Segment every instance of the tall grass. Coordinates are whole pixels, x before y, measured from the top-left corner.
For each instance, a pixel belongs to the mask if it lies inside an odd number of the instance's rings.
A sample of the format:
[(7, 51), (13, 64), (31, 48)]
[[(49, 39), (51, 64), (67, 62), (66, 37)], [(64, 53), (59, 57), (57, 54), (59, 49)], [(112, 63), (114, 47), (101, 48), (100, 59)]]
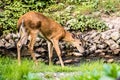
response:
[[(24, 59), (23, 58), (22, 63), (19, 67), (17, 60), (16, 59), (12, 59), (7, 57), (4, 57), (0, 58), (0, 80), (30, 80), (32, 79), (28, 79), (34, 75), (32, 74), (31, 76), (30, 73), (38, 73), (43, 72), (41, 73), (48, 72), (68, 72), (66, 73), (73, 72), (80, 72), (83, 74), (74, 75), (69, 77), (69, 76), (65, 78), (61, 78), (61, 80), (100, 80), (98, 79), (102, 80), (105, 78), (102, 76), (113, 78), (114, 80), (119, 76), (120, 71), (120, 67), (119, 67), (120, 65), (115, 63), (109, 64), (104, 64), (102, 60), (98, 61), (90, 62), (81, 63), (80, 65), (76, 66), (72, 65), (66, 66), (63, 68), (59, 65), (55, 65), (49, 66), (41, 62), (40, 61), (38, 66), (35, 65), (33, 61), (28, 59)], [(41, 80), (39, 76), (39, 79), (35, 78), (34, 80)]]

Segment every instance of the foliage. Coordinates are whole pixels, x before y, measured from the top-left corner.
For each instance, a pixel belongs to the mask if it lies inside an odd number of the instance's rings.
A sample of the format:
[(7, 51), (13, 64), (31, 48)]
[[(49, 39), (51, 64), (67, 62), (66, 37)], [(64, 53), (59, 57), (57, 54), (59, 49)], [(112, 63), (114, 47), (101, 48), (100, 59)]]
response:
[[(60, 66), (53, 65), (49, 66), (43, 63), (39, 62), (38, 66), (35, 66), (34, 62), (32, 61), (34, 60), (26, 59), (22, 59), (22, 63), (19, 67), (17, 60), (16, 59), (12, 59), (7, 57), (0, 57), (0, 80), (42, 80), (37, 73), (44, 72), (42, 73), (47, 72), (80, 72), (80, 74), (75, 75), (71, 76), (63, 77), (59, 80), (115, 80), (120, 77), (120, 64), (113, 63), (109, 64), (104, 64), (102, 60), (101, 61), (85, 62), (81, 63), (79, 67), (79, 64), (78, 66), (74, 66), (70, 65), (71, 66), (66, 66), (63, 68)], [(53, 75), (49, 73), (44, 76), (49, 79), (53, 78)]]
[(99, 19), (95, 19), (87, 16), (82, 15), (84, 16), (76, 16), (78, 17), (70, 20), (69, 20), (67, 24), (69, 28), (70, 26), (71, 29), (83, 31), (91, 29), (95, 29), (101, 31), (105, 30), (107, 27), (103, 22), (98, 20)]
[(17, 0), (12, 1), (14, 0), (4, 0), (1, 2), (5, 4), (0, 6), (3, 7), (4, 11), (0, 13), (0, 21), (1, 31), (3, 31), (3, 33), (7, 33), (11, 32), (16, 31), (16, 28), (17, 24), (16, 26), (18, 18), (23, 14), (31, 10), (39, 11), (43, 10), (41, 9), (44, 8), (48, 5), (51, 5), (49, 4), (54, 2), (51, 0), (46, 2), (45, 0), (41, 1), (43, 0), (38, 1), (40, 0), (19, 0), (21, 1)]
[[(70, 29), (68, 30), (78, 30), (83, 31), (91, 29), (95, 29), (101, 31), (108, 29), (107, 28), (107, 27), (104, 22), (103, 22), (96, 18), (85, 15), (75, 15), (71, 14), (72, 11), (71, 10), (73, 9), (69, 10), (69, 8), (68, 6), (66, 9), (60, 12), (56, 12), (51, 14), (50, 17), (51, 17), (57, 21), (58, 23), (63, 24), (61, 25)], [(74, 7), (75, 6), (71, 6), (69, 7)], [(71, 12), (67, 12), (69, 11)]]
[(115, 80), (120, 77), (120, 69), (119, 65), (115, 64), (104, 64), (103, 66), (103, 70), (99, 70), (95, 69), (91, 71), (84, 71), (83, 74), (73, 76), (60, 79), (63, 80)]
[[(3, 32), (4, 33), (15, 32), (16, 30), (16, 26), (18, 18), (23, 14), (27, 12), (33, 10), (31, 11), (36, 11), (41, 12), (50, 17), (54, 19), (62, 25), (66, 27), (74, 30), (78, 30), (78, 29), (82, 31), (86, 30), (90, 28), (91, 29), (103, 30), (107, 28), (106, 27), (105, 24), (97, 19), (90, 18), (85, 15), (90, 14), (93, 12), (97, 11), (101, 11), (105, 13), (109, 14), (113, 12), (118, 11), (120, 10), (120, 0), (60, 0), (57, 4), (56, 1), (58, 0), (1, 0), (0, 3), (0, 10), (1, 8), (5, 11), (1, 12), (0, 13), (0, 34), (1, 36)], [(82, 21), (82, 19), (79, 23), (79, 19), (80, 19), (83, 18), (87, 20), (87, 22)], [(72, 22), (68, 24), (70, 25), (67, 25), (67, 22)]]
[(117, 11), (119, 11), (120, 9), (119, 5), (120, 7), (120, 0), (102, 0), (104, 1), (99, 1), (98, 9), (102, 9), (103, 12), (110, 15), (110, 13)]

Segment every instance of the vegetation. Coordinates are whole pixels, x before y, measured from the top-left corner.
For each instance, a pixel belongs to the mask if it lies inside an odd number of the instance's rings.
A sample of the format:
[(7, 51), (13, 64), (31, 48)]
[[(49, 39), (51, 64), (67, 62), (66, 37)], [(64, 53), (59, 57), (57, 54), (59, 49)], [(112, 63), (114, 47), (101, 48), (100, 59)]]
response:
[[(72, 30), (78, 30), (83, 31), (91, 29), (95, 29), (101, 31), (105, 30), (108, 27), (103, 23), (105, 22), (100, 21), (99, 16), (99, 14), (97, 17), (93, 15), (91, 16), (92, 13), (97, 11), (101, 13), (101, 12), (106, 14), (111, 15), (111, 13), (115, 13), (116, 12), (120, 13), (120, 0), (59, 0), (61, 1), (57, 0), (0, 0), (0, 11), (1, 9), (4, 10), (0, 12), (0, 35), (5, 34), (11, 32), (16, 32), (17, 21), (20, 16), (25, 13), (32, 10), (32, 11), (36, 11), (41, 12), (47, 16), (54, 19), (55, 20), (63, 26), (68, 28)], [(20, 66), (18, 66), (16, 59), (6, 58), (1, 58), (0, 56), (0, 80), (33, 80), (30, 78), (32, 77), (28, 75), (31, 73), (48, 72), (75, 72), (79, 71), (82, 73), (77, 75), (65, 77), (66, 78), (61, 78), (61, 80), (115, 80), (120, 77), (120, 64), (115, 63), (109, 64), (103, 64), (103, 62), (101, 61), (91, 62), (85, 63), (81, 63), (80, 66), (66, 66), (65, 68), (61, 68), (60, 66), (53, 65), (55, 66), (49, 66), (45, 64), (40, 62), (41, 63), (37, 66), (34, 65), (33, 61), (26, 59), (22, 60), (22, 65)], [(34, 80), (41, 80), (37, 78), (36, 76)], [(47, 78), (51, 77), (48, 75), (46, 75)]]
[[(119, 13), (120, 7), (120, 0), (59, 0), (61, 1), (57, 0), (1, 0), (0, 3), (0, 9), (3, 9), (3, 12), (0, 12), (0, 35), (11, 32), (16, 32), (16, 26), (18, 18), (23, 14), (27, 12), (33, 10), (31, 11), (36, 11), (44, 13), (45, 15), (50, 17), (56, 20), (62, 25), (66, 27), (69, 27), (70, 29), (83, 31), (85, 30), (92, 29), (96, 29), (101, 31), (106, 29), (106, 25), (98, 19), (93, 19), (96, 17), (92, 17), (90, 18), (85, 16), (88, 14), (92, 14), (90, 13), (97, 11), (102, 11), (104, 13), (109, 14), (118, 11)], [(68, 22), (72, 22), (68, 24), (70, 25), (68, 26), (67, 22)], [(84, 22), (86, 21), (87, 19), (87, 22)], [(84, 15), (85, 17), (83, 17)], [(56, 2), (57, 1), (59, 2)], [(84, 20), (85, 18), (85, 21)]]
[[(31, 75), (35, 75), (31, 73), (49, 72), (69, 72), (67, 73), (72, 72), (81, 72), (81, 74), (65, 77), (62, 77), (61, 80), (114, 80), (119, 77), (120, 77), (120, 64), (113, 63), (111, 64), (103, 64), (103, 63), (102, 59), (101, 61), (96, 61), (84, 63), (82, 63), (78, 66), (66, 66), (63, 68), (60, 66), (55, 66), (57, 65), (51, 66), (49, 66), (43, 63), (39, 62), (39, 65), (37, 66), (35, 66), (34, 62), (31, 60), (27, 59), (23, 59), (22, 62), (21, 66), (19, 66), (16, 59), (6, 58), (2, 57), (4, 58), (0, 58), (0, 80), (40, 80), (40, 77), (34, 76)], [(46, 77), (51, 79), (52, 74), (47, 74)]]
[(23, 14), (31, 10), (40, 11), (42, 10), (42, 8), (47, 6), (48, 4), (49, 6), (49, 2), (52, 4), (52, 1), (47, 1), (47, 3), (45, 0), (41, 1), (37, 0), (39, 1), (35, 0), (2, 0), (4, 1), (0, 1), (1, 3), (0, 2), (1, 6), (0, 7), (2, 7), (4, 11), (0, 13), (0, 23), (1, 33), (3, 30), (3, 33), (15, 32), (16, 30), (16, 26), (18, 18)]

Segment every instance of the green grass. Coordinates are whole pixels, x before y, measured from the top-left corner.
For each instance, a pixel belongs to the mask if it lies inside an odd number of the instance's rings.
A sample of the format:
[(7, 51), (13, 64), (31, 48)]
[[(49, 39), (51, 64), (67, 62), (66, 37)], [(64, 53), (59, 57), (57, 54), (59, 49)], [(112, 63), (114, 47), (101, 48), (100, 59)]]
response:
[[(29, 80), (30, 74), (29, 76), (27, 75), (31, 73), (48, 72), (69, 72), (67, 73), (72, 72), (82, 72), (82, 74), (72, 76), (63, 78), (60, 79), (63, 80), (104, 80), (106, 77), (106, 79), (110, 78), (110, 80), (115, 80), (119, 75), (120, 77), (120, 67), (119, 67), (120, 65), (116, 63), (106, 64), (104, 64), (102, 60), (98, 61), (89, 62), (81, 63), (80, 65), (76, 66), (71, 65), (67, 66), (66, 65), (63, 69), (60, 65), (57, 65), (49, 66), (41, 62), (40, 61), (38, 66), (35, 66), (34, 62), (32, 60), (24, 59), (23, 58), (21, 66), (19, 66), (16, 59), (12, 59), (7, 57), (8, 58), (4, 57), (6, 58), (0, 58), (0, 80)], [(34, 79), (37, 80), (41, 80), (39, 79)]]

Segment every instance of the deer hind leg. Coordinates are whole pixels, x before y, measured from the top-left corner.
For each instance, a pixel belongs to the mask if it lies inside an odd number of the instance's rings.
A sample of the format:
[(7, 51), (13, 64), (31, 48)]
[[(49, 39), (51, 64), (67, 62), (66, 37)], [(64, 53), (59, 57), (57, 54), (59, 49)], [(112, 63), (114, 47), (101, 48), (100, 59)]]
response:
[(30, 53), (32, 57), (35, 62), (36, 66), (38, 64), (37, 59), (36, 60), (35, 54), (33, 50), (36, 39), (37, 35), (37, 33), (30, 33), (30, 41), (28, 45), (29, 53)]
[(27, 33), (22, 33), (22, 34), (19, 41), (18, 40), (17, 47), (18, 59), (18, 64), (20, 65), (21, 64), (20, 53), (21, 49), (24, 43), (25, 44), (26, 44), (28, 36)]
[(62, 67), (64, 67), (64, 65), (63, 61), (61, 57), (61, 52), (59, 47), (58, 40), (54, 39), (53, 38), (52, 42), (57, 54), (60, 61)]
[(49, 57), (49, 65), (53, 64), (52, 63), (53, 50), (53, 46), (52, 42), (48, 41), (47, 40), (48, 45), (48, 49)]

